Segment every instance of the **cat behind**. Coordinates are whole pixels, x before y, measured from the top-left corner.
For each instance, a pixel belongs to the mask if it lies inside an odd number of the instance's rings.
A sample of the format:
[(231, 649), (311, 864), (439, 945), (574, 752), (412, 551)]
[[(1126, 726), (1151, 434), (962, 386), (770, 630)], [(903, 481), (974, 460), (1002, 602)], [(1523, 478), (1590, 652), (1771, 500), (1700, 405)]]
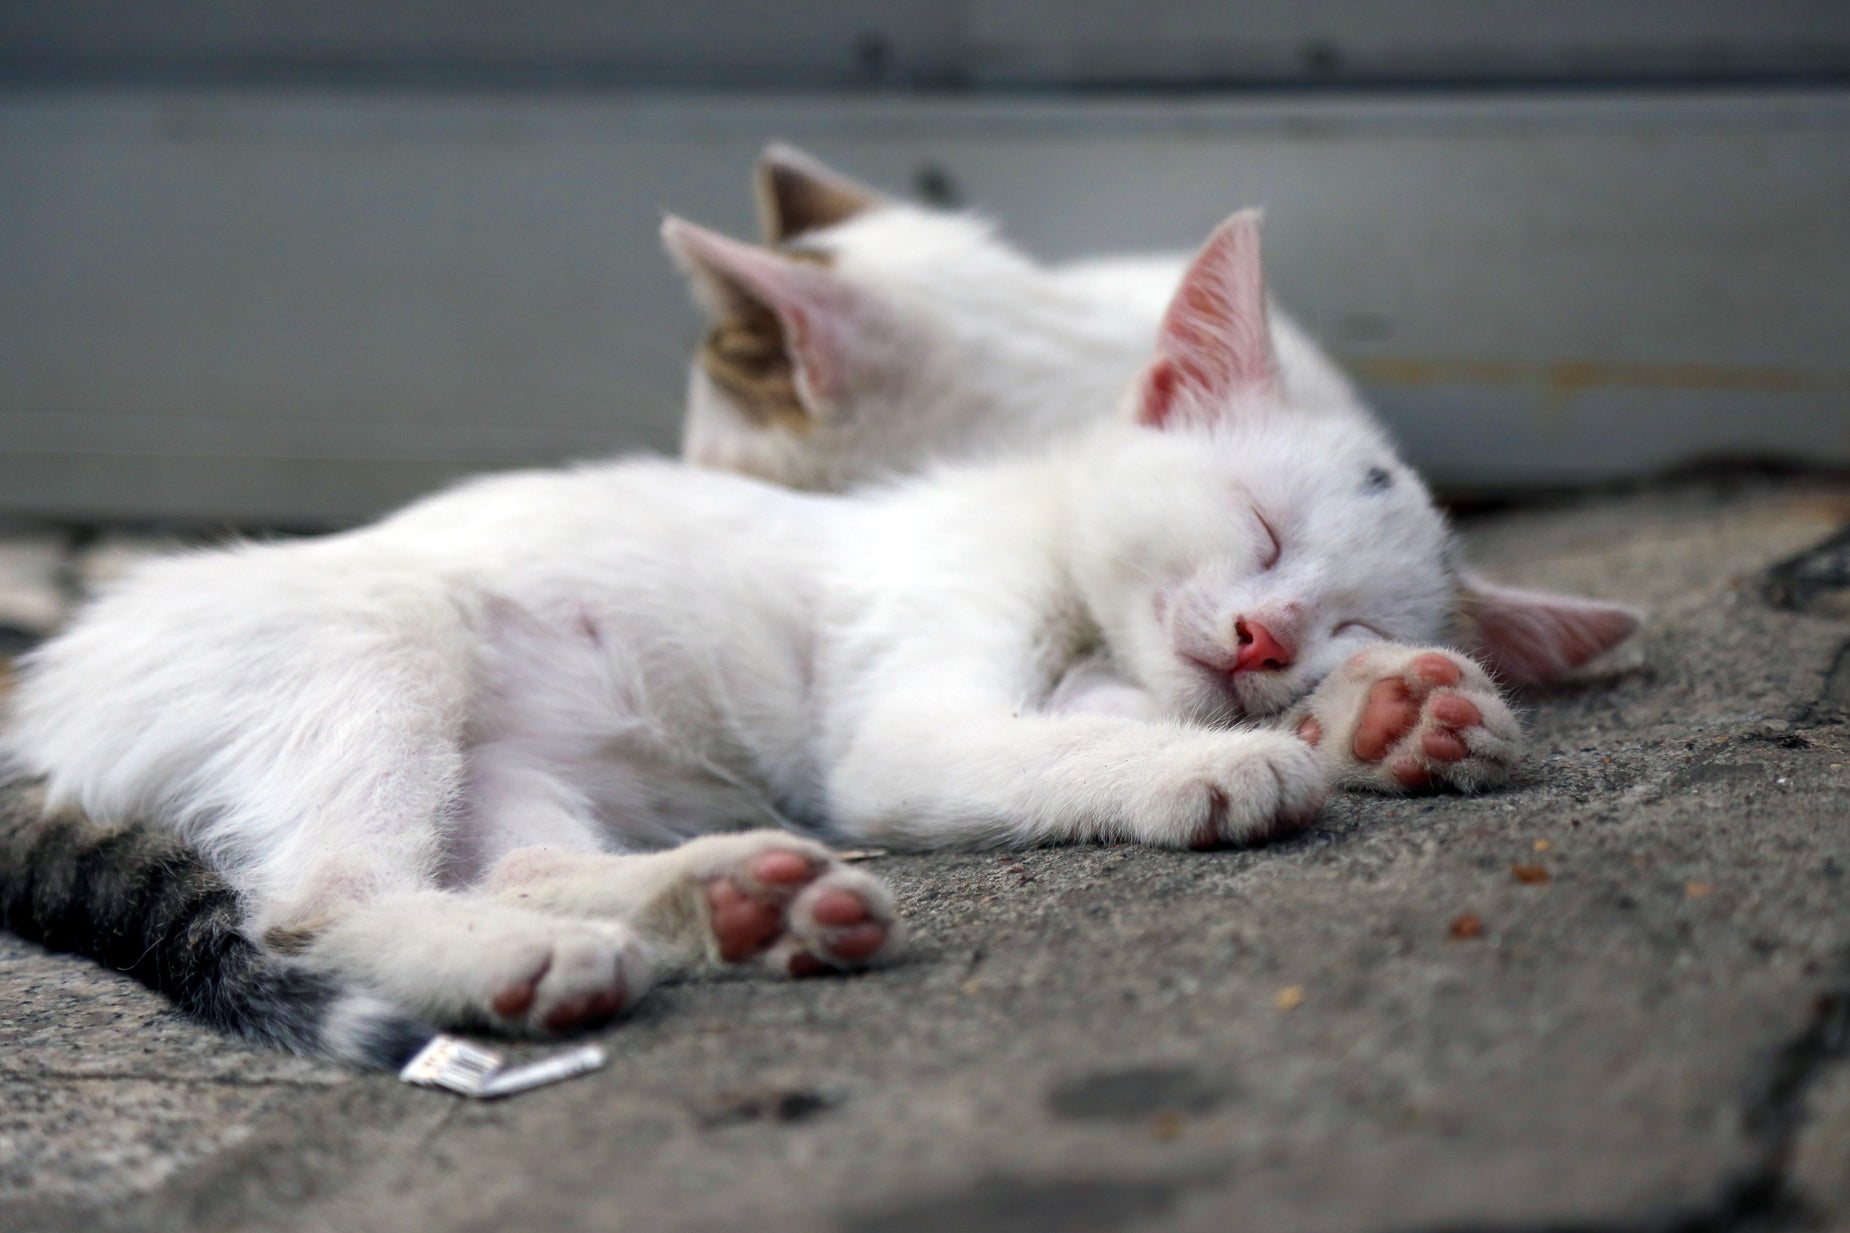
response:
[[(669, 219), (663, 236), (709, 315), (710, 327), (690, 369), (683, 455), (695, 462), (757, 475), (796, 487), (833, 490), (878, 476), (912, 473), (933, 462), (1030, 448), (1111, 415), (1129, 381), (1147, 360), (1190, 255), (1185, 253), (1094, 259), (1051, 267), (1035, 263), (1001, 240), (979, 216), (925, 209), (878, 193), (788, 146), (773, 145), (758, 160), (755, 187), (766, 247), (744, 244), (678, 219)], [(1368, 411), (1338, 368), (1287, 314), (1272, 306), (1269, 319), (1280, 380), (1301, 408), (1368, 416)]]

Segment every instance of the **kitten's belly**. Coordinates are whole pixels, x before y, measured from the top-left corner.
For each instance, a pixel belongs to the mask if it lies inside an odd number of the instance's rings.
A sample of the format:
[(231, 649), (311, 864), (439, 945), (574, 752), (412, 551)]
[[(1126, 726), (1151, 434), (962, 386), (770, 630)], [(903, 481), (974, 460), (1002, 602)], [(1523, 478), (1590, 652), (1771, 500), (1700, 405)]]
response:
[(597, 761), (577, 767), (579, 784), (592, 804), (604, 836), (612, 849), (671, 845), (697, 835), (723, 830), (785, 825), (793, 822), (778, 809), (766, 784), (755, 782), (748, 770), (690, 763), (687, 748), (674, 749), (627, 739), (606, 745)]
[[(471, 729), (476, 737), (473, 758), (480, 773), (516, 783), (529, 776), (594, 822), (611, 848), (659, 847), (712, 831), (789, 824), (806, 827), (817, 819), (807, 715), (807, 661), (800, 647), (737, 625), (701, 637), (701, 654), (692, 654), (684, 631), (670, 639), (581, 600), (542, 609), (503, 607), (492, 617)], [(747, 649), (748, 671), (729, 652)]]

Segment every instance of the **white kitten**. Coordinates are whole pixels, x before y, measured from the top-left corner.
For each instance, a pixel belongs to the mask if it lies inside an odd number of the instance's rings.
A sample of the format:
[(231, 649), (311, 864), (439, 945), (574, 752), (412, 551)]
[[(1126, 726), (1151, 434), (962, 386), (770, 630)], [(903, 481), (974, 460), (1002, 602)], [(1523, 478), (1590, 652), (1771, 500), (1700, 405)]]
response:
[[(1046, 268), (1010, 248), (976, 217), (932, 211), (884, 196), (789, 147), (772, 146), (756, 168), (760, 217), (770, 248), (742, 243), (670, 217), (664, 239), (713, 323), (691, 366), (683, 455), (700, 464), (757, 475), (799, 488), (838, 490), (875, 477), (915, 473), (934, 461), (1033, 451), (1105, 419), (1148, 356), (1188, 261), (1184, 256), (1113, 257)], [(1612, 649), (1638, 629), (1640, 614), (1625, 605), (1502, 587), (1459, 567), (1455, 624), (1448, 634), (1507, 685), (1552, 681)], [(1301, 414), (1336, 415), (1371, 436), (1381, 429), (1337, 366), (1288, 316), (1269, 305), (1272, 358), (1281, 392)], [(1382, 649), (1369, 660), (1424, 697), (1411, 657)], [(1479, 786), (1488, 781), (1464, 765), (1440, 778), (1457, 787)]]
[[(757, 181), (761, 221), (771, 248), (748, 245), (672, 217), (663, 229), (667, 245), (689, 276), (714, 325), (691, 368), (683, 454), (693, 462), (757, 475), (799, 488), (839, 489), (874, 476), (914, 473), (931, 462), (1033, 447), (1107, 417), (1150, 352), (1188, 260), (1187, 254), (1097, 259), (1052, 268), (1036, 264), (1005, 243), (978, 217), (929, 210), (883, 196), (787, 146), (773, 146), (759, 159)], [(1270, 317), (1279, 380), (1301, 408), (1367, 417), (1369, 413), (1338, 368), (1290, 318), (1272, 305)]]
[[(1042, 456), (966, 465), (856, 497), (809, 496), (733, 476), (649, 460), (484, 479), (422, 502), (372, 527), (326, 539), (202, 552), (140, 568), (26, 662), (4, 748), (18, 769), (44, 777), (51, 808), (76, 807), (101, 820), (155, 817), (214, 856), (272, 942), (392, 1005), (444, 1022), (544, 1032), (584, 1026), (633, 1003), (661, 967), (750, 960), (797, 974), (879, 960), (897, 940), (889, 899), (880, 884), (783, 831), (709, 832), (774, 823), (827, 835), (919, 846), (1121, 838), (1176, 846), (1248, 841), (1297, 828), (1317, 811), (1331, 778), (1404, 786), (1449, 774), (1476, 783), (1504, 772), (1515, 724), (1475, 665), (1448, 652), (1410, 650), (1441, 635), (1455, 599), (1444, 525), (1421, 486), (1366, 421), (1303, 401), (1278, 381), (1266, 323), (1255, 217), (1239, 214), (1217, 231), (1189, 270), (1121, 420), (1099, 424)], [(1552, 625), (1509, 625), (1515, 656), (1556, 653)], [(330, 1017), (327, 1034), (356, 1033), (350, 1018)], [(1375, 663), (1382, 637), (1403, 660)]]

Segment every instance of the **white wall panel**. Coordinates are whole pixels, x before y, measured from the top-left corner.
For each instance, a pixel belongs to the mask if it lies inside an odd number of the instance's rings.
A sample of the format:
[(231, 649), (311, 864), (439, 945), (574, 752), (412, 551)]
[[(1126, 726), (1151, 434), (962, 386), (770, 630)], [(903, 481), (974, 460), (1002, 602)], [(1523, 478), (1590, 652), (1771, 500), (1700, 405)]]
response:
[(750, 225), (745, 173), (763, 141), (783, 137), (891, 188), (937, 176), (1041, 255), (1191, 244), (1233, 206), (1265, 204), (1276, 290), (1358, 370), (1418, 461), (1444, 482), (1480, 488), (1623, 475), (1713, 453), (1764, 453), (1850, 464), (1850, 227), (1850, 96), (1841, 93), (1221, 102), (716, 98), (17, 91), (0, 96), (0, 509), (23, 512), (336, 520), (369, 514), (459, 471), (673, 443), (683, 359), (698, 325), (654, 235), (664, 208), (740, 232)]

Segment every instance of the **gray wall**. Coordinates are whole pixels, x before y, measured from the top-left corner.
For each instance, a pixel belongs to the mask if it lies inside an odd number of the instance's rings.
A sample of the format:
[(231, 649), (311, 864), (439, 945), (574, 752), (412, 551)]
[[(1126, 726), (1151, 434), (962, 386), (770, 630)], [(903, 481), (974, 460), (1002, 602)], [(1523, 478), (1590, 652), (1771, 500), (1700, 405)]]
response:
[[(1842, 49), (1843, 6), (1727, 5), (1569, 5), (1533, 30), (1507, 15), (1531, 6), (1332, 5), (1347, 73), (1437, 72), (1429, 52), (1517, 77), (1594, 63), (1693, 78), (1698, 60), (1743, 80), (1699, 89), (1109, 96), (977, 91), (899, 95), (856, 88), (854, 74), (1086, 85), (1106, 70), (1183, 84), (1243, 60), (1207, 38), (1230, 11), (1245, 14), (1246, 80), (1332, 70), (1303, 55), (1315, 29), (1257, 6), (1172, 5), (1112, 27), (1104, 5), (982, 4), (863, 6), (812, 6), (773, 29), (765, 7), (683, 5), (610, 20), (623, 6), (535, 3), (510, 27), (503, 4), (326, 4), (276, 15), (256, 4), (88, 5), (17, 0), (1, 7), (0, 205), (0, 512), (327, 521), (365, 516), (467, 470), (673, 444), (683, 361), (698, 324), (654, 237), (663, 209), (745, 233), (749, 161), (766, 139), (783, 137), (895, 190), (924, 182), (992, 212), (1030, 250), (1049, 256), (1191, 244), (1234, 205), (1266, 204), (1275, 287), (1360, 375), (1417, 460), (1445, 484), (1474, 488), (1543, 485), (1636, 473), (1697, 456), (1746, 453), (1850, 464), (1850, 293), (1850, 91), (1742, 84), (1774, 63), (1801, 79)], [(697, 80), (698, 68), (827, 88), (801, 95), (525, 89), (549, 72)], [(1451, 15), (1426, 42), (1399, 34), (1394, 10)], [(422, 73), (477, 81), (411, 89)]]
[(1840, 75), (1850, 66), (1850, 10), (1838, 0), (1321, 0), (1313, 4), (1222, 0), (793, 0), (749, 5), (735, 0), (520, 0), (319, 0), (308, 5), (246, 0), (9, 0), (0, 7), (0, 72), (53, 79), (428, 81), (448, 78), (467, 86), (495, 80), (722, 88), (1201, 86), (1271, 83), (1771, 80)]

